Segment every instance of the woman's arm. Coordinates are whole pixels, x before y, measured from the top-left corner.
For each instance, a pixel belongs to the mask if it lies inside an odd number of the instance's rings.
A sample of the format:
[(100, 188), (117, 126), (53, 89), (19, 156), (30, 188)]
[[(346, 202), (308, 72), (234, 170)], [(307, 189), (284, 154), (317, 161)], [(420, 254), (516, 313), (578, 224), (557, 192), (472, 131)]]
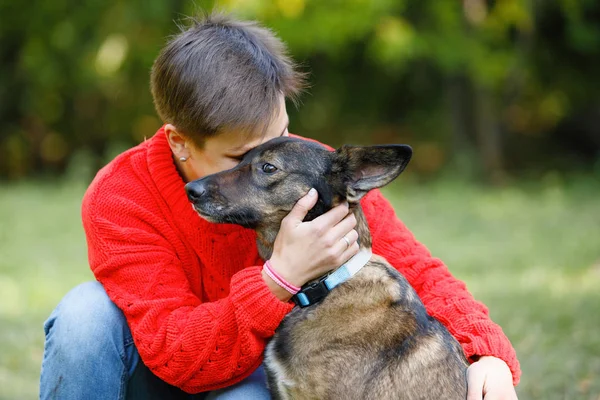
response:
[(500, 327), (490, 319), (487, 308), (481, 303), (476, 301), (468, 291), (465, 284), (453, 277), (441, 260), (432, 257), (428, 250), (414, 238), (414, 236), (396, 216), (391, 205), (378, 190), (374, 190), (363, 199), (361, 204), (367, 218), (373, 239), (373, 252), (387, 259), (398, 271), (404, 275), (420, 296), (429, 314), (439, 320), (461, 344), (467, 356), (472, 363), (482, 356), (494, 356), (506, 362), (512, 373), (514, 386), (519, 382), (521, 371), (514, 349)]
[(153, 212), (114, 193), (97, 202), (93, 195), (85, 197), (82, 212), (89, 250), (89, 261), (94, 274), (103, 285), (112, 301), (122, 310), (128, 322), (137, 348), (144, 363), (161, 379), (190, 393), (205, 391), (227, 386), (242, 380), (261, 363), (266, 339), (270, 337), (292, 306), (277, 299), (265, 284), (258, 266), (247, 268), (235, 274), (231, 279), (229, 296), (216, 302), (204, 303), (192, 292), (183, 268), (170, 243), (151, 224)]

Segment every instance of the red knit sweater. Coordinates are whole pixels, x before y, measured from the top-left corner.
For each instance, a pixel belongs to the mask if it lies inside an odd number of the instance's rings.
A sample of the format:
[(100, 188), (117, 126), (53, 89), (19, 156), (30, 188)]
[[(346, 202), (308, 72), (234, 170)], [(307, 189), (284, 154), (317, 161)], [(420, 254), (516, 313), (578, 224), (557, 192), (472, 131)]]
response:
[[(202, 219), (192, 210), (184, 190), (184, 183), (177, 171), (164, 132), (161, 128), (154, 137), (120, 155), (98, 173), (85, 195), (82, 208), (83, 222), (87, 238), (91, 269), (112, 300), (124, 312), (142, 361), (160, 378), (191, 393), (216, 389), (233, 384), (247, 377), (261, 362), (265, 344), (292, 306), (277, 299), (269, 290), (261, 276), (262, 261), (257, 252), (254, 232), (236, 225), (212, 224)], [(361, 203), (372, 233), (374, 253), (383, 256), (408, 279), (423, 301), (428, 312), (442, 322), (459, 341), (468, 357), (492, 355), (505, 360), (512, 371), (514, 384), (519, 382), (520, 368), (513, 348), (499, 326), (490, 320), (486, 307), (473, 299), (462, 282), (455, 279), (440, 260), (433, 258), (396, 216), (391, 206), (377, 190), (364, 197)]]

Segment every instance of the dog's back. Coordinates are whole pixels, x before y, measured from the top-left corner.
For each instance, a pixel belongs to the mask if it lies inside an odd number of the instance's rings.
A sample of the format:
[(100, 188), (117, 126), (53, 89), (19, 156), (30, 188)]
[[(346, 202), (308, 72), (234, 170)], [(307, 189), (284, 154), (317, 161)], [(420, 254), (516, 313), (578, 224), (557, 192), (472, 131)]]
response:
[(468, 364), (458, 343), (437, 320), (428, 316), (420, 299), (408, 282), (381, 257), (373, 256), (370, 262), (350, 280), (336, 288), (319, 304), (305, 308), (296, 307), (283, 321), (267, 348), (265, 362), (274, 398), (290, 399), (466, 399), (466, 371)]

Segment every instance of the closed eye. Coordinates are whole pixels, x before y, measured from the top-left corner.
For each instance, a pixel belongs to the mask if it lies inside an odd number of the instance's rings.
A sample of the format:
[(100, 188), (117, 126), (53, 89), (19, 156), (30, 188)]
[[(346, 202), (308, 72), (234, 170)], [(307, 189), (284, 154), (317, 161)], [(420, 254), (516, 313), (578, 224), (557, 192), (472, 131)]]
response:
[(245, 153), (234, 155), (228, 155), (227, 157), (238, 162), (238, 163), (241, 162), (247, 153), (246, 151)]

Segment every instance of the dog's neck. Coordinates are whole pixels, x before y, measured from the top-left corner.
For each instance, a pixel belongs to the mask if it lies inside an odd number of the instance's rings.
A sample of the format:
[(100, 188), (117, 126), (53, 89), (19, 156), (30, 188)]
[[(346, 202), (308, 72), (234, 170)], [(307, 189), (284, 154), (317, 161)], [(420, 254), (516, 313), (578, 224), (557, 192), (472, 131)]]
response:
[[(274, 242), (279, 230), (279, 225), (275, 226), (264, 226), (256, 229), (257, 235), (257, 245), (259, 254), (263, 260), (267, 260), (271, 258)], [(371, 249), (372, 245), (372, 239), (367, 221), (360, 204), (351, 204), (350, 207), (356, 218), (357, 223), (355, 229), (359, 236), (359, 244), (361, 249)]]

